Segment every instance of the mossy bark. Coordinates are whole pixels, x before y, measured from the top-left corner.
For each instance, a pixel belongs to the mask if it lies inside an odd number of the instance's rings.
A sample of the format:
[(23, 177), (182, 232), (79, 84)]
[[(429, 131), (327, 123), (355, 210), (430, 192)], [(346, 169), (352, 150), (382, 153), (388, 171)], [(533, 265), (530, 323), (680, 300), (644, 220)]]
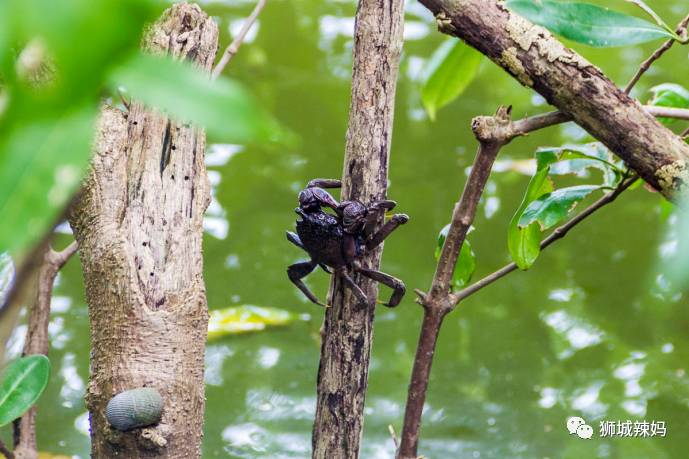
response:
[[(127, 113), (111, 107), (102, 108), (91, 168), (69, 219), (79, 245), (91, 326), (91, 374), (86, 397), (91, 423), (92, 458), (200, 458), (204, 405), (204, 356), (208, 316), (203, 275), (202, 242), (202, 220), (210, 195), (204, 161), (205, 133), (201, 129), (171, 120), (165, 115), (134, 102)], [(202, 71), (209, 72), (217, 52), (218, 30), (214, 22), (196, 5), (181, 4), (171, 7), (146, 33), (143, 46), (149, 52), (167, 54), (192, 62)], [(114, 394), (137, 387), (155, 387), (165, 400), (162, 422), (156, 427), (123, 433), (114, 431), (105, 420), (105, 405)]]
[[(391, 142), (395, 94), (402, 43), (403, 15), (403, 0), (359, 0), (355, 24), (352, 93), (344, 164), (342, 200), (355, 199), (365, 203), (386, 198), (389, 153)], [(375, 302), (361, 306), (348, 288), (335, 276), (332, 283), (325, 316), (318, 382), (317, 410), (313, 433), (313, 457), (321, 459), (341, 459), (358, 457), (364, 417), (363, 413), (370, 358)], [(374, 282), (360, 275), (354, 275), (353, 279), (372, 301), (377, 297), (378, 288)], [(383, 248), (379, 248), (364, 258), (362, 266), (372, 269), (378, 269)]]
[(506, 8), (503, 2), (492, 0), (419, 0), (436, 16), (440, 31), (461, 38), (503, 68), (524, 85), (533, 88), (551, 104), (570, 117), (621, 158), (646, 181), (668, 198), (673, 199), (689, 189), (689, 146), (645, 111), (641, 105), (622, 91), (596, 67), (557, 40), (544, 28), (534, 25)]

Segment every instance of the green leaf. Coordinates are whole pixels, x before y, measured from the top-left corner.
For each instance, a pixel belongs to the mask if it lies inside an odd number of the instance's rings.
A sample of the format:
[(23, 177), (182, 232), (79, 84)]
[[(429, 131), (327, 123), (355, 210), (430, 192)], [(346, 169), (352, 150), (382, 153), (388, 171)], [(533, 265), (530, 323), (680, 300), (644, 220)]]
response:
[(474, 79), (482, 61), (482, 54), (455, 38), (449, 38), (436, 50), (430, 59), (422, 80), (421, 96), (423, 104), (431, 120), (435, 119), (436, 111), (456, 99)]
[(43, 118), (39, 117), (16, 126), (0, 142), (0, 213), (5, 221), (0, 227), (0, 249), (16, 253), (36, 242), (53, 224), (78, 187), (90, 155), (96, 109), (88, 107), (66, 112), (55, 117)]
[(523, 16), (532, 22), (545, 27), (554, 33), (573, 41), (595, 47), (611, 47), (637, 44), (663, 38), (676, 38), (675, 34), (657, 25), (642, 19), (617, 12), (591, 4), (574, 2), (563, 2), (551, 0), (509, 0), (505, 3), (511, 10)]
[[(468, 284), (472, 277), (476, 268), (476, 258), (469, 240), (465, 237), (455, 268), (453, 276), (453, 288), (459, 289)], [(451, 224), (447, 224), (439, 233), (435, 253), (435, 259), (438, 260), (447, 236)], [(470, 233), (473, 229), (473, 226), (469, 231)]]
[[(96, 97), (103, 82), (103, 75), (115, 64), (139, 47), (145, 23), (153, 20), (164, 8), (160, 2), (152, 0), (59, 0), (11, 0), (8, 7), (13, 29), (13, 41), (20, 44), (36, 38), (46, 46), (58, 69), (60, 78), (56, 83), (63, 89), (59, 94), (68, 100), (74, 100), (84, 93)], [(75, 46), (79, 41), (88, 40), (88, 46)]]
[(228, 335), (232, 335), (265, 330), (268, 327), (284, 326), (289, 324), (295, 320), (295, 316), (287, 311), (269, 307), (263, 307), (251, 305), (241, 305), (243, 306), (230, 307), (223, 309), (210, 311), (210, 315), (208, 329), (208, 340), (213, 340)]
[(542, 236), (541, 230), (538, 224), (534, 223), (522, 228), (518, 223), (523, 212), (530, 203), (553, 190), (552, 184), (548, 178), (549, 172), (549, 168), (547, 164), (542, 168), (540, 168), (530, 181), (526, 191), (525, 196), (515, 214), (511, 220), (508, 231), (508, 250), (513, 260), (521, 270), (525, 270), (530, 268), (536, 260), (540, 253), (540, 244)]
[(284, 132), (280, 127), (268, 114), (264, 112), (250, 95), (239, 83), (222, 78), (213, 81), (206, 75), (188, 65), (165, 58), (137, 54), (111, 74), (110, 81), (113, 88), (123, 85), (134, 97), (148, 105), (168, 112), (177, 119), (197, 123), (205, 127), (209, 134), (224, 142), (239, 143), (276, 141), (283, 140)]
[[(689, 92), (687, 89), (680, 85), (672, 83), (666, 83), (655, 86), (649, 90), (653, 93), (653, 97), (649, 103), (650, 105), (657, 106), (677, 108), (684, 109), (689, 108)], [(664, 124), (669, 125), (674, 123), (678, 120), (669, 118), (659, 117), (659, 120)]]
[(46, 388), (50, 373), (50, 362), (46, 356), (38, 354), (20, 358), (10, 363), (4, 371), (0, 383), (0, 426), (6, 425), (24, 414), (37, 400)]
[(624, 174), (619, 165), (613, 163), (608, 149), (599, 142), (585, 144), (573, 144), (560, 147), (551, 147), (538, 149), (535, 154), (539, 170), (550, 164), (550, 175), (564, 175), (571, 174), (583, 177), (590, 168), (600, 170), (603, 174), (605, 186), (615, 186)]
[(657, 24), (669, 32), (673, 34), (675, 39), (679, 39), (672, 28), (668, 26), (656, 12), (642, 0), (625, 0), (636, 5), (649, 15)]
[(542, 230), (550, 228), (566, 218), (576, 205), (591, 193), (602, 188), (597, 185), (581, 185), (559, 189), (544, 195), (529, 204), (519, 219), (518, 224), (522, 228), (527, 227), (533, 223), (538, 222)]

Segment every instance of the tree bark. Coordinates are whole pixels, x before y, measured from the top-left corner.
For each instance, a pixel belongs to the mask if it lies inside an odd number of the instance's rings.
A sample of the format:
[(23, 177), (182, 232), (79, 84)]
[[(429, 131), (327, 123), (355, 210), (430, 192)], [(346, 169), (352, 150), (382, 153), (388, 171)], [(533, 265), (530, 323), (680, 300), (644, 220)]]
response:
[[(352, 94), (344, 163), (342, 200), (355, 199), (366, 203), (386, 198), (387, 178), (396, 85), (402, 42), (403, 16), (403, 0), (360, 0), (356, 16), (354, 40)], [(375, 303), (362, 307), (338, 277), (334, 275), (325, 316), (318, 381), (317, 409), (313, 432), (313, 457), (321, 459), (357, 458), (363, 426), (363, 413), (371, 348)], [(356, 275), (352, 277), (371, 300), (377, 297), (377, 284), (362, 276)], [(365, 257), (361, 266), (372, 269), (378, 269), (383, 248), (379, 248)]]
[[(102, 109), (91, 168), (70, 218), (79, 247), (91, 325), (91, 374), (86, 397), (91, 423), (92, 458), (200, 458), (204, 403), (204, 357), (208, 315), (203, 276), (202, 243), (202, 218), (209, 201), (209, 186), (204, 163), (205, 135), (202, 129), (170, 120), (164, 115), (134, 102), (126, 114), (109, 106)], [(172, 7), (147, 31), (143, 46), (148, 51), (191, 61), (203, 71), (210, 72), (218, 46), (218, 30), (214, 22), (196, 5), (180, 4)], [(144, 386), (158, 389), (164, 401), (163, 418), (157, 426), (125, 432), (114, 431), (105, 419), (105, 407), (112, 396), (125, 390)]]
[(527, 87), (531, 87), (603, 143), (621, 158), (645, 180), (665, 196), (672, 199), (689, 188), (689, 146), (645, 111), (638, 102), (624, 93), (597, 68), (573, 51), (564, 46), (542, 27), (533, 25), (522, 17), (507, 10), (503, 3), (493, 0), (420, 0), (424, 5), (435, 14), (441, 31), (461, 38), (507, 71)]

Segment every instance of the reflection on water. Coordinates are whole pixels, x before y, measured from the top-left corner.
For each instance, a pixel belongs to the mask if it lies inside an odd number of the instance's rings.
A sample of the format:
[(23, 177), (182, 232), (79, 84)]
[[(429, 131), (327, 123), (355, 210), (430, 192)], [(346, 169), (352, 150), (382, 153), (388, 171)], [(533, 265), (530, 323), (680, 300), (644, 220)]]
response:
[[(689, 425), (689, 332), (686, 299), (652, 268), (657, 251), (670, 256), (677, 247), (662, 234), (656, 196), (639, 189), (625, 195), (543, 254), (529, 273), (516, 273), (471, 298), (447, 319), (439, 343), (425, 414), (421, 453), (431, 458), (685, 458)], [(205, 423), (204, 458), (304, 458), (309, 456), (322, 311), (306, 301), (286, 278), (285, 267), (306, 255), (285, 241), (284, 232), (294, 227), (296, 194), (310, 178), (340, 176), (348, 107), (354, 1), (278, 1), (270, 1), (249, 39), (226, 72), (249, 86), (267, 109), (302, 138), (295, 149), (211, 144), (207, 159), (213, 199), (205, 220), (205, 270), (209, 304), (215, 310), (242, 302), (275, 307), (307, 315), (289, 327), (212, 342), (206, 356), (207, 411)], [(436, 122), (431, 124), (421, 106), (417, 83), (426, 59), (442, 41), (431, 15), (417, 2), (409, 2), (390, 171), (390, 196), (413, 219), (386, 243), (383, 270), (397, 273), (412, 288), (426, 288), (432, 276), (437, 232), (447, 223), (476, 149), (469, 127), (474, 115), (493, 113), (499, 104), (513, 104), (516, 117), (546, 111), (546, 104), (487, 61), (461, 101), (440, 111)], [(54, 294), (51, 327), (53, 378), (39, 405), (39, 443), (43, 450), (88, 458), (88, 419), (82, 398), (88, 375), (88, 320), (77, 259), (64, 269)], [(394, 448), (388, 424), (399, 433), (421, 314), (411, 295), (396, 309), (378, 311), (366, 414), (362, 459), (391, 459)], [(581, 129), (570, 123), (517, 140), (502, 151), (497, 173), (491, 178), (471, 238), (481, 277), (508, 261), (505, 230), (526, 186), (536, 146), (589, 140)], [(667, 421), (668, 437), (648, 439), (597, 438), (599, 420), (645, 419)], [(583, 49), (586, 56), (618, 82), (626, 81), (653, 45), (624, 51)], [(225, 45), (254, 6), (254, 1), (201, 2), (217, 18)], [(649, 87), (667, 80), (689, 81), (685, 49), (676, 46), (635, 92), (641, 98)], [(594, 428), (594, 438), (586, 442), (568, 434), (564, 426), (567, 416), (583, 416)], [(686, 2), (650, 2), (672, 24), (685, 14)], [(308, 278), (309, 285), (324, 298), (329, 278), (319, 271)], [(24, 328), (14, 334), (11, 350), (15, 355), (21, 350)]]

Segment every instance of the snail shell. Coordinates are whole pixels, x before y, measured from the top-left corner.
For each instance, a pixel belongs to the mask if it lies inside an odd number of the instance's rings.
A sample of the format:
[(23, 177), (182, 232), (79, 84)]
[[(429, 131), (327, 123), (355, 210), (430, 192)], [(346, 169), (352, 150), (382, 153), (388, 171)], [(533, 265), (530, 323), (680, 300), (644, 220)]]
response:
[(163, 407), (163, 399), (157, 390), (152, 388), (138, 388), (119, 393), (108, 402), (106, 409), (106, 418), (112, 427), (121, 431), (125, 431), (158, 423), (161, 419)]

